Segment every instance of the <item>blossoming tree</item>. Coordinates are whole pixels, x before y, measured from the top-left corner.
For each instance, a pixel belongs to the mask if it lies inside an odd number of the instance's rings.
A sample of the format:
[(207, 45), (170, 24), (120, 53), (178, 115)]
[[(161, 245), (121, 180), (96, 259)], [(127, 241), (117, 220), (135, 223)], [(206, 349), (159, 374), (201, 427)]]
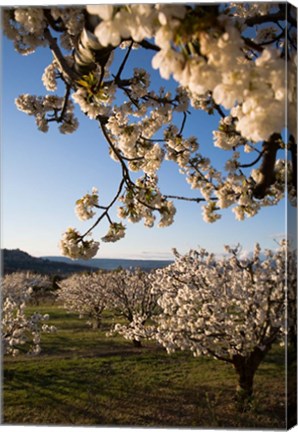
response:
[(30, 288), (32, 289), (32, 293), (30, 297), (31, 301), (38, 303), (39, 297), (42, 297), (51, 286), (52, 284), (49, 277), (45, 275), (43, 275), (29, 271), (20, 271), (4, 275), (1, 285), (2, 289), (2, 295), (5, 297), (9, 296), (18, 297), (22, 295), (26, 291)]
[[(109, 303), (109, 307), (115, 314), (116, 320), (122, 317), (126, 320), (126, 323), (116, 323), (109, 334), (118, 333), (122, 335), (125, 339), (131, 340), (136, 347), (141, 347), (141, 340), (152, 338), (156, 329), (155, 324), (152, 320), (160, 312), (157, 303), (157, 295), (151, 292), (152, 282), (147, 273), (138, 268), (134, 270), (120, 270), (111, 272), (108, 287)], [(152, 272), (151, 277), (154, 277)]]
[(11, 355), (15, 356), (21, 353), (27, 353), (35, 355), (39, 354), (41, 350), (40, 344), (42, 332), (54, 332), (56, 328), (45, 323), (50, 319), (48, 314), (43, 315), (38, 312), (33, 313), (30, 317), (25, 312), (26, 307), (34, 295), (34, 285), (39, 287), (44, 283), (46, 278), (40, 275), (35, 275), (28, 272), (17, 272), (5, 276), (1, 283), (2, 310), (1, 319), (1, 336), (3, 353), (7, 355)]
[(108, 299), (108, 291), (107, 287), (109, 279), (109, 275), (108, 272), (101, 271), (88, 274), (75, 274), (60, 282), (59, 281), (58, 299), (68, 311), (72, 311), (80, 314), (80, 318), (88, 318), (88, 324), (92, 325), (93, 329), (99, 329), (101, 324), (102, 314), (107, 305)]
[(37, 307), (41, 301), (55, 301), (56, 295), (55, 291), (56, 289), (55, 280), (47, 275), (38, 274), (31, 271), (19, 271), (4, 275), (2, 286), (5, 294), (9, 294), (18, 295), (23, 294), (30, 287), (32, 291), (30, 297), (30, 304), (35, 304)]
[(282, 343), (285, 337), (296, 324), (296, 299), (295, 295), (296, 279), (296, 255), (288, 250), (287, 286), (285, 276), (286, 266), (285, 262), (286, 246), (285, 242), (277, 251), (265, 250), (263, 259), (260, 248), (257, 243), (252, 258), (240, 258), (240, 249), (227, 247), (229, 256), (217, 260), (214, 255), (203, 249), (198, 251), (192, 250), (183, 257), (176, 252), (176, 262), (163, 270), (157, 270), (154, 291), (160, 295), (158, 302), (163, 311), (158, 318), (157, 340), (165, 346), (169, 353), (177, 349), (192, 351), (195, 356), (208, 355), (233, 365), (238, 376), (238, 392), (239, 400), (245, 400), (253, 394), (253, 383), (255, 372), (273, 344), (278, 341)]
[[(295, 8), (288, 3), (265, 3), (179, 4), (158, 4), (92, 5), (84, 7), (7, 8), (3, 14), (3, 29), (7, 37), (13, 40), (16, 50), (23, 55), (34, 53), (40, 47), (48, 47), (53, 55), (53, 62), (45, 69), (42, 79), (48, 94), (41, 96), (25, 94), (19, 96), (16, 101), (17, 108), (35, 118), (38, 129), (45, 133), (52, 123), (57, 123), (62, 134), (73, 133), (80, 125), (74, 113), (75, 103), (81, 108), (82, 112), (99, 125), (113, 159), (118, 163), (122, 176), (113, 199), (105, 205), (96, 188), (76, 202), (77, 217), (84, 220), (95, 218), (91, 227), (82, 234), (70, 227), (63, 236), (61, 243), (62, 253), (73, 258), (90, 258), (98, 252), (99, 242), (87, 237), (103, 219), (109, 220), (110, 228), (102, 241), (117, 241), (126, 234), (122, 221), (111, 220), (110, 209), (119, 201), (118, 218), (136, 222), (143, 220), (148, 227), (154, 226), (157, 213), (160, 217), (159, 226), (165, 227), (173, 223), (176, 210), (174, 200), (187, 200), (202, 204), (204, 221), (213, 222), (220, 218), (222, 209), (231, 208), (238, 220), (253, 216), (263, 207), (277, 204), (284, 196), (284, 185), (287, 171), (289, 197), (294, 201), (296, 193), (296, 25)], [(227, 154), (225, 169), (219, 169), (195, 136), (185, 136), (185, 126), (191, 112), (194, 116), (200, 109), (218, 118), (218, 129), (213, 132), (214, 144)], [(197, 197), (170, 195), (159, 189), (158, 170), (168, 160), (174, 162), (192, 188), (198, 192)], [(159, 71), (165, 87), (156, 89), (150, 79), (150, 72), (137, 67), (131, 75), (127, 71), (127, 61), (132, 56), (137, 56), (140, 50), (145, 50), (152, 58), (152, 68)], [(122, 60), (117, 70), (113, 65), (113, 54), (122, 49)], [(54, 94), (58, 87), (58, 81), (66, 89), (63, 95)], [(176, 85), (174, 91), (166, 88), (170, 78)]]

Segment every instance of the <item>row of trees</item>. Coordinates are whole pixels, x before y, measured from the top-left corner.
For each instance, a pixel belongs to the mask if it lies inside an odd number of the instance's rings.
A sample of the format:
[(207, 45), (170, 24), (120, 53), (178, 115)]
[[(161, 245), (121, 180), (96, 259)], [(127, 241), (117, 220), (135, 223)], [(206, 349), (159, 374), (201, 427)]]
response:
[[(76, 274), (62, 281), (58, 293), (58, 298), (67, 310), (77, 312), (96, 328), (100, 327), (103, 311), (107, 309), (114, 312), (114, 324), (109, 334), (119, 333), (139, 347), (143, 338), (157, 340), (170, 353), (177, 349), (191, 351), (195, 356), (207, 355), (232, 364), (239, 378), (239, 393), (244, 399), (252, 395), (254, 374), (274, 343), (284, 343), (285, 339), (296, 338), (296, 254), (288, 250), (285, 241), (277, 251), (265, 250), (262, 255), (260, 247), (257, 243), (252, 257), (246, 258), (241, 257), (240, 248), (225, 247), (227, 254), (221, 259), (203, 249), (193, 250), (181, 257), (175, 250), (176, 260), (171, 266), (148, 273), (139, 270), (119, 270), (111, 272), (102, 271), (90, 274)], [(7, 320), (6, 308), (2, 317)], [(23, 291), (27, 296), (27, 289), (24, 285)], [(9, 275), (11, 279), (18, 276)]]
[[(239, 3), (208, 4), (160, 4), (94, 5), (77, 7), (9, 8), (3, 11), (3, 28), (5, 35), (13, 41), (16, 50), (23, 55), (38, 53), (38, 47), (47, 47), (53, 53), (53, 61), (45, 68), (42, 80), (49, 94), (38, 96), (25, 93), (16, 98), (17, 108), (34, 118), (40, 131), (45, 132), (56, 122), (62, 134), (73, 133), (80, 125), (74, 109), (76, 104), (83, 113), (99, 125), (112, 159), (119, 164), (120, 180), (112, 199), (99, 195), (96, 188), (76, 202), (76, 213), (82, 221), (95, 218), (91, 227), (82, 234), (72, 227), (66, 231), (61, 242), (62, 253), (72, 258), (89, 258), (97, 254), (99, 241), (88, 238), (91, 232), (103, 219), (109, 222), (109, 232), (102, 237), (102, 241), (116, 241), (124, 237), (126, 228), (122, 221), (143, 222), (151, 228), (159, 215), (159, 226), (166, 227), (173, 223), (176, 210), (174, 201), (185, 200), (203, 204), (203, 220), (213, 223), (220, 218), (223, 210), (230, 207), (238, 221), (256, 215), (262, 207), (276, 205), (285, 195), (285, 182), (291, 202), (296, 200), (297, 67), (296, 52), (297, 21), (294, 7), (288, 3)], [(203, 111), (218, 118), (218, 127), (213, 132), (213, 142), (226, 156), (225, 166), (219, 166), (197, 136), (188, 136), (186, 126), (191, 114), (194, 122), (199, 123), (198, 111)], [(175, 164), (197, 196), (178, 196), (159, 190), (158, 171), (168, 160)], [(151, 71), (136, 67), (132, 73), (127, 65), (133, 56), (136, 60), (144, 49), (151, 59), (152, 69), (158, 70), (164, 86), (160, 88), (151, 78)], [(118, 200), (118, 219), (112, 218), (110, 210)], [(114, 65), (114, 53), (121, 59), (119, 66)]]
[(130, 270), (121, 270), (111, 271), (113, 272), (102, 271), (95, 273), (82, 275), (76, 274), (60, 283), (60, 289), (58, 295), (58, 300), (62, 302), (67, 310), (79, 313), (82, 318), (87, 318), (90, 325), (94, 328), (99, 328), (101, 324), (102, 316), (104, 310), (112, 311), (114, 315), (114, 321), (116, 322), (110, 330), (109, 335), (116, 333), (122, 334), (124, 338), (133, 341), (134, 345), (140, 347), (141, 345), (141, 339), (153, 337), (153, 326), (148, 323), (161, 311), (157, 304), (157, 300), (158, 296), (152, 292), (152, 284), (151, 279), (154, 273), (150, 275), (140, 269)]

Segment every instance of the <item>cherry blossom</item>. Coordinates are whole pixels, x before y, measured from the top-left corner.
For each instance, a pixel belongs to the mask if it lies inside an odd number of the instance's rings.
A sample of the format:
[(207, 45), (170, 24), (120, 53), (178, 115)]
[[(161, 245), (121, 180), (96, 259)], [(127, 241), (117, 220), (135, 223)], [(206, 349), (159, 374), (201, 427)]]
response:
[[(118, 216), (133, 222), (144, 221), (145, 225), (152, 227), (159, 215), (159, 226), (166, 227), (173, 223), (176, 210), (175, 200), (184, 200), (202, 204), (202, 213), (204, 221), (213, 223), (222, 217), (222, 209), (230, 208), (237, 220), (253, 217), (264, 207), (275, 205), (287, 194), (294, 205), (296, 192), (295, 172), (296, 146), (297, 90), (296, 19), (294, 9), (290, 4), (263, 3), (198, 4), (161, 4), (93, 5), (78, 7), (7, 8), (3, 12), (3, 31), (14, 43), (16, 50), (21, 54), (39, 53), (37, 48), (46, 46), (52, 51), (53, 59), (42, 74), (42, 81), (49, 94), (38, 96), (24, 93), (16, 99), (17, 108), (33, 117), (39, 130), (46, 133), (52, 123), (57, 123), (61, 133), (74, 133), (80, 125), (73, 111), (76, 106), (100, 127), (111, 157), (119, 166), (121, 179), (113, 197), (107, 204), (101, 196), (102, 203), (89, 205), (78, 199), (76, 207), (78, 216), (84, 219), (95, 218), (92, 227), (81, 234), (76, 231), (66, 231), (61, 242), (61, 252), (73, 258), (94, 256), (98, 249), (98, 241), (84, 239), (103, 220), (107, 220), (111, 230), (103, 239), (113, 241), (124, 237), (124, 229), (114, 232), (121, 222), (111, 219), (110, 209), (118, 204)], [(193, 119), (200, 109), (218, 118), (218, 128), (213, 131), (213, 144), (225, 152), (227, 158), (223, 168), (208, 157), (206, 145), (196, 136), (187, 136), (186, 126), (191, 114)], [(169, 161), (174, 162), (186, 181), (199, 194), (194, 198), (167, 194), (158, 187), (158, 172)], [(163, 86), (159, 89), (151, 78), (151, 71), (139, 67), (129, 72), (128, 64), (130, 57), (139, 55), (141, 49), (151, 57), (152, 69), (157, 70), (163, 80)], [(121, 53), (120, 65), (115, 66), (113, 53), (120, 49)], [(61, 83), (66, 91), (60, 96)], [(288, 180), (286, 187), (282, 182), (286, 176)], [(136, 180), (134, 173), (140, 174)]]
[(92, 325), (93, 329), (99, 328), (101, 324), (102, 314), (107, 305), (108, 295), (108, 291), (107, 286), (109, 278), (108, 274), (105, 272), (94, 273), (90, 274), (75, 274), (71, 276), (59, 283), (59, 293), (58, 297), (66, 310), (79, 313), (80, 318), (87, 319), (88, 324)]
[(99, 242), (94, 241), (93, 239), (89, 240), (83, 240), (81, 236), (78, 231), (73, 228), (68, 228), (63, 237), (60, 243), (61, 250), (62, 254), (68, 256), (73, 259), (77, 259), (79, 258), (88, 260), (95, 256), (98, 250), (99, 246)]
[(275, 342), (283, 343), (286, 336), (295, 325), (296, 309), (295, 293), (296, 279), (296, 252), (290, 249), (284, 240), (277, 251), (265, 250), (262, 258), (260, 244), (256, 244), (252, 257), (241, 257), (241, 248), (226, 246), (227, 256), (221, 259), (203, 249), (191, 251), (183, 256), (175, 252), (176, 258), (175, 263), (163, 269), (157, 270), (153, 282), (153, 291), (158, 297), (158, 303), (162, 310), (161, 314), (157, 317), (157, 339), (170, 353), (178, 349), (191, 351), (195, 356), (208, 355), (233, 365), (239, 379), (239, 392), (243, 397), (251, 396), (253, 389), (253, 379), (258, 366)]
[(92, 189), (92, 194), (87, 194), (80, 199), (76, 201), (76, 207), (75, 211), (77, 215), (80, 220), (85, 220), (89, 219), (93, 217), (95, 213), (92, 209), (93, 207), (98, 206), (98, 190), (95, 188)]
[(51, 291), (52, 283), (49, 276), (31, 272), (29, 271), (19, 271), (17, 272), (9, 273), (4, 276), (1, 284), (2, 294), (5, 298), (11, 296), (15, 299), (19, 299), (23, 297), (24, 293), (30, 289), (30, 303), (39, 304), (40, 300), (46, 297), (53, 297), (54, 295)]
[(43, 315), (38, 312), (34, 312), (30, 317), (26, 312), (26, 307), (34, 298), (34, 289), (48, 283), (48, 278), (43, 276), (27, 272), (15, 272), (4, 277), (1, 283), (2, 305), (1, 324), (2, 346), (4, 355), (10, 355), (15, 356), (22, 353), (26, 353), (32, 355), (38, 355), (41, 351), (41, 333), (46, 332), (56, 332), (56, 327), (47, 324), (49, 317), (47, 314)]

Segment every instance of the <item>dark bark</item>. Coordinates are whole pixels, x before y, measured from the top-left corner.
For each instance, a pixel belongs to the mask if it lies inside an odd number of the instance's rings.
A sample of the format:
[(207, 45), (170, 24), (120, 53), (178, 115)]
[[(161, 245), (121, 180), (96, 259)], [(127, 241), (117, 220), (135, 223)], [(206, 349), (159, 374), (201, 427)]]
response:
[(232, 360), (235, 369), (238, 375), (238, 383), (236, 391), (236, 399), (239, 404), (241, 409), (243, 409), (253, 396), (253, 391), (254, 377), (257, 370), (260, 364), (269, 350), (271, 346), (267, 346), (265, 350), (260, 350), (259, 348), (255, 348), (255, 350), (247, 356), (235, 355)]
[(92, 323), (92, 328), (93, 330), (97, 330), (100, 329), (101, 325), (101, 319), (99, 318), (95, 319), (94, 319)]
[(296, 192), (297, 192), (297, 146), (294, 138), (293, 135), (290, 135), (289, 140), (289, 150), (291, 155), (292, 171), (292, 184)]
[(273, 134), (268, 141), (263, 142), (262, 157), (262, 162), (259, 170), (261, 174), (261, 181), (256, 184), (253, 190), (253, 196), (258, 199), (262, 199), (264, 198), (269, 187), (274, 183), (275, 179), (275, 173), (274, 171), (277, 151), (280, 149), (280, 144), (279, 142), (280, 138), (280, 134)]
[(238, 396), (242, 399), (247, 399), (252, 397), (253, 393), (253, 385), (255, 370), (254, 370), (246, 365), (245, 364), (245, 363), (242, 364), (238, 363), (236, 368), (235, 364), (234, 366), (238, 374), (237, 397)]
[(133, 339), (133, 345), (137, 348), (141, 348), (142, 346), (141, 342), (139, 340)]

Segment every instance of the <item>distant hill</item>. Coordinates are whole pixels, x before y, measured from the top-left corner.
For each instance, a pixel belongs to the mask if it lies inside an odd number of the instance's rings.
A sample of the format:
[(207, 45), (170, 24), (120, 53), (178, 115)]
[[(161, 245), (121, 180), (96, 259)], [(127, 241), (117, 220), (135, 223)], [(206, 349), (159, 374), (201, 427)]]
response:
[[(146, 260), (124, 259), (110, 259), (98, 258), (94, 258), (90, 260), (76, 260), (75, 263), (82, 265), (87, 265), (93, 268), (101, 269), (112, 270), (116, 269), (120, 267), (126, 269), (139, 267), (144, 270), (150, 270), (158, 268), (162, 268), (169, 265), (174, 261), (168, 260)], [(50, 260), (54, 262), (73, 263), (71, 259), (65, 257), (51, 256), (46, 256), (45, 259)]]
[(89, 260), (78, 260), (74, 261), (68, 258), (58, 256), (34, 257), (27, 253), (18, 249), (11, 250), (7, 249), (1, 249), (2, 261), (2, 270), (3, 274), (10, 273), (17, 271), (32, 271), (44, 274), (67, 275), (78, 272), (89, 271), (94, 271), (98, 269), (114, 270), (120, 267), (126, 269), (139, 267), (144, 270), (147, 271), (158, 268), (163, 268), (174, 262), (169, 260), (141, 260), (119, 259), (110, 259), (96, 258)]
[(25, 252), (18, 249), (13, 250), (3, 249), (1, 250), (2, 260), (2, 270), (3, 274), (11, 273), (17, 271), (30, 271), (37, 272), (41, 274), (53, 274), (62, 276), (71, 274), (76, 272), (91, 271), (95, 271), (94, 267), (86, 265), (82, 265), (75, 263), (71, 261), (68, 263), (61, 261), (50, 260), (45, 258), (37, 258), (32, 256)]

